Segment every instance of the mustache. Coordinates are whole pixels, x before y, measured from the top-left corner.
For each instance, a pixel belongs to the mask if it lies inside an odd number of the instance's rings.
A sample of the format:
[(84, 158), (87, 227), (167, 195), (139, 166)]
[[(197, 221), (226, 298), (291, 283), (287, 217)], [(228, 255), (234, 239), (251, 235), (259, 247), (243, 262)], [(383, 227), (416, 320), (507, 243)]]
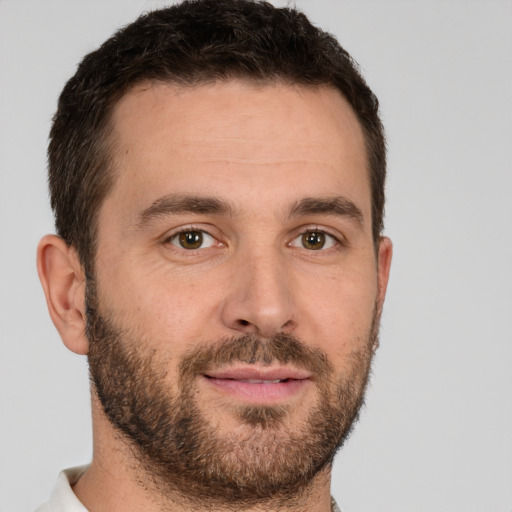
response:
[(333, 372), (332, 366), (324, 352), (317, 348), (310, 347), (293, 335), (281, 333), (269, 338), (264, 338), (254, 335), (245, 335), (238, 337), (223, 338), (213, 343), (207, 343), (188, 352), (182, 360), (179, 366), (179, 371), (181, 378), (191, 377), (205, 373), (209, 370), (239, 362), (249, 364), (259, 364), (265, 366), (269, 366), (277, 362), (285, 365), (290, 364), (309, 371), (318, 377), (327, 376)]

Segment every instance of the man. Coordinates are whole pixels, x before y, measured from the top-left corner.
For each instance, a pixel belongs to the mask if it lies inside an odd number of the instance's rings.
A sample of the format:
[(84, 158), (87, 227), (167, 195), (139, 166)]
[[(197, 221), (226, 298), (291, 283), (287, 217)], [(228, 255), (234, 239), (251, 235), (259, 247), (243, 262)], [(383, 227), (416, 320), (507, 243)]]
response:
[(243, 0), (200, 0), (149, 13), (117, 33), (96, 51), (86, 56), (61, 94), (49, 141), (49, 182), (58, 235), (45, 236), (38, 247), (38, 268), (51, 316), (67, 348), (88, 357), (91, 379), (94, 449), (91, 465), (62, 472), (51, 499), (39, 511), (266, 510), (326, 511), (338, 509), (329, 496), (332, 458), (348, 435), (362, 403), (377, 336), (391, 260), (391, 241), (382, 236), (384, 199), (385, 143), (376, 100), (349, 56), (332, 37), (313, 27), (303, 14)]

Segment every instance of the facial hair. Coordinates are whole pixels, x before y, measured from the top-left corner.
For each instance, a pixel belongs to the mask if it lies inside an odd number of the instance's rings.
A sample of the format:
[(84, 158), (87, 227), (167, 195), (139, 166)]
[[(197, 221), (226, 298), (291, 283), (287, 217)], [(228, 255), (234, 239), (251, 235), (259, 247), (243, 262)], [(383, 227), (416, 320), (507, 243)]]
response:
[[(88, 355), (92, 385), (107, 418), (129, 447), (145, 474), (144, 485), (150, 484), (162, 495), (182, 495), (183, 501), (230, 505), (240, 510), (253, 504), (269, 502), (284, 502), (304, 493), (317, 475), (331, 465), (334, 455), (349, 435), (363, 401), (374, 347), (377, 343), (378, 316), (375, 311), (371, 329), (366, 339), (357, 340), (356, 347), (347, 359), (343, 369), (337, 375), (323, 350), (313, 348), (292, 335), (282, 334), (266, 339), (251, 335), (221, 339), (198, 344), (182, 357), (177, 369), (178, 376), (176, 389), (169, 389), (166, 379), (170, 368), (168, 356), (143, 348), (149, 344), (115, 322), (113, 314), (101, 314), (94, 283), (89, 281), (86, 292)], [(234, 409), (240, 428), (226, 432), (202, 411), (197, 393), (197, 379), (209, 370), (239, 362), (267, 366), (273, 363), (287, 364), (310, 371), (317, 389), (315, 404), (299, 419), (288, 421), (293, 412), (288, 405), (239, 405)], [(168, 345), (172, 352), (172, 339)]]

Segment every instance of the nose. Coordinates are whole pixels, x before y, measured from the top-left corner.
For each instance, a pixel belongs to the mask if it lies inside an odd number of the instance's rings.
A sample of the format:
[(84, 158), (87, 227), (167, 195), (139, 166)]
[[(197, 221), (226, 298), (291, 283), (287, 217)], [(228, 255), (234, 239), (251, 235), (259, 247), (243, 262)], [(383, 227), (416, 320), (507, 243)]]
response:
[(296, 327), (296, 317), (293, 299), (293, 289), (286, 263), (282, 255), (273, 253), (270, 250), (268, 254), (256, 254), (241, 256), (231, 275), (231, 282), (227, 287), (228, 292), (222, 308), (222, 323), (231, 330), (247, 334), (254, 334), (265, 338), (269, 338), (279, 333), (290, 333)]

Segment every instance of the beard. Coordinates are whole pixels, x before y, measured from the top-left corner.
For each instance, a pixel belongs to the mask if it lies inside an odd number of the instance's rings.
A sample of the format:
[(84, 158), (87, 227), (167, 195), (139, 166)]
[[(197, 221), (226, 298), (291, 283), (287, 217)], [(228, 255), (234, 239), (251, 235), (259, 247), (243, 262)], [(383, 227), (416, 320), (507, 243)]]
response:
[[(316, 476), (331, 466), (334, 455), (348, 437), (363, 403), (374, 348), (377, 344), (378, 316), (375, 308), (371, 329), (365, 339), (358, 339), (341, 372), (336, 373), (324, 352), (309, 346), (292, 335), (279, 334), (270, 339), (247, 335), (200, 343), (183, 356), (177, 367), (177, 387), (171, 390), (166, 379), (171, 367), (171, 357), (145, 347), (151, 346), (144, 338), (116, 324), (112, 315), (100, 313), (94, 282), (89, 282), (86, 290), (88, 354), (89, 368), (93, 388), (109, 421), (134, 456), (138, 471), (143, 470), (140, 483), (155, 490), (162, 496), (180, 496), (188, 505), (198, 501), (203, 505), (232, 505), (238, 510), (255, 504), (286, 502), (305, 494)], [(288, 364), (308, 371), (312, 374), (316, 391), (316, 401), (300, 418), (290, 405), (234, 405), (230, 408), (238, 426), (228, 431), (215, 413), (205, 414), (198, 399), (197, 382), (208, 370), (238, 362), (268, 366), (273, 363)]]

